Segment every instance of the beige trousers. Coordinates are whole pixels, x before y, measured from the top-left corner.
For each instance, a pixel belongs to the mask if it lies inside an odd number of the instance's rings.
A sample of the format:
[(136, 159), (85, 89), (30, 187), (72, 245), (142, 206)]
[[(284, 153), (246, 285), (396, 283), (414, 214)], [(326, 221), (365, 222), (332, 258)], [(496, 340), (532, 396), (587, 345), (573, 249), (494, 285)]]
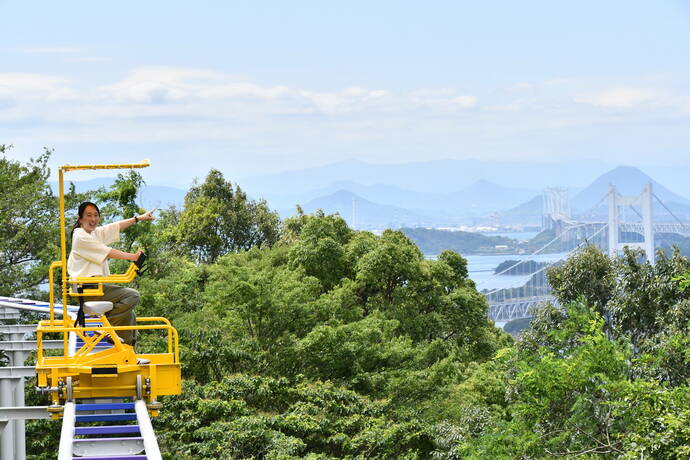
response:
[[(84, 298), (85, 301), (108, 301), (113, 303), (113, 309), (105, 315), (112, 326), (132, 326), (136, 325), (136, 317), (134, 311), (135, 306), (139, 304), (140, 300), (139, 292), (133, 289), (113, 284), (103, 284), (104, 296), (94, 297), (89, 296)], [(127, 344), (134, 346), (136, 342), (136, 330), (115, 331)]]

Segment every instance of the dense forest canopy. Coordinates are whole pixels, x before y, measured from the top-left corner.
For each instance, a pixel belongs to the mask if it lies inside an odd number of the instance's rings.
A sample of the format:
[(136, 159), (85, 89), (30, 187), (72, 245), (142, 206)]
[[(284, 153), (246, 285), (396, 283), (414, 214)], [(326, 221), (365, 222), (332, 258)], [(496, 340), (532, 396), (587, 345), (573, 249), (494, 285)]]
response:
[[(132, 227), (123, 233), (122, 247), (144, 249), (150, 255), (150, 271), (136, 282), (142, 296), (139, 316), (168, 316), (180, 332), (184, 382), (183, 395), (163, 398), (164, 409), (154, 423), (166, 459), (233, 458), (449, 458), (687, 458), (690, 454), (690, 336), (690, 263), (679, 254), (661, 255), (655, 267), (643, 262), (639, 253), (629, 252), (614, 260), (589, 246), (547, 274), (559, 301), (537, 311), (529, 327), (516, 342), (486, 319), (487, 303), (468, 277), (466, 260), (457, 252), (442, 250), (436, 260), (426, 260), (417, 246), (401, 232), (388, 230), (380, 236), (350, 229), (339, 215), (303, 214), (281, 221), (265, 202), (250, 200), (237, 184), (233, 184), (213, 169), (204, 180), (190, 188), (183, 209), (163, 209), (155, 221)], [(45, 264), (57, 257), (56, 200), (47, 184), (49, 152), (24, 164), (0, 156), (0, 233), (0, 294), (39, 296)], [(120, 219), (138, 211), (135, 198), (142, 181), (137, 173), (121, 174), (112, 187), (85, 194), (102, 204), (106, 220)], [(59, 435), (59, 423), (41, 421), (28, 423), (27, 444), (31, 459), (53, 458)], [(156, 336), (141, 334), (142, 348), (164, 347)], [(42, 398), (29, 391), (27, 403), (44, 404)], [(68, 199), (72, 211), (82, 197), (71, 192)]]

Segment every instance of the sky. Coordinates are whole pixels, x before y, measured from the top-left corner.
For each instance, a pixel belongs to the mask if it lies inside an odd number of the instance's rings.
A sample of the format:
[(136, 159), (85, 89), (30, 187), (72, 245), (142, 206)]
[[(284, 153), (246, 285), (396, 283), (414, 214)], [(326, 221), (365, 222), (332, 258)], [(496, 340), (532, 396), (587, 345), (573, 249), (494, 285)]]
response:
[(689, 165), (690, 157), (690, 1), (622, 1), (384, 1), (204, 1), (32, 2), (0, 0), (0, 144), (13, 144), (8, 157), (24, 160), (39, 154), (45, 146), (54, 150), (50, 164), (115, 163), (150, 159), (153, 165), (143, 175), (153, 185), (187, 186), (193, 177), (203, 177), (212, 166), (233, 179), (354, 159), (375, 163), (395, 163), (442, 159), (484, 159), (500, 161), (549, 162), (595, 159), (630, 165)]

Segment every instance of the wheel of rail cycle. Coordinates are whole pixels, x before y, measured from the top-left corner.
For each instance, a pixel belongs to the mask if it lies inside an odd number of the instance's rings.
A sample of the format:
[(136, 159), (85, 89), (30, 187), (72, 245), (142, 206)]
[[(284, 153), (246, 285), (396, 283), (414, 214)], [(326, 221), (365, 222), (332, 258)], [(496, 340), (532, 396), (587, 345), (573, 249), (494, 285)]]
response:
[[(16, 398), (12, 400), (5, 398), (7, 392), (4, 378), (0, 380), (3, 397), (0, 412), (0, 429), (4, 428), (0, 460), (24, 459), (23, 444), (23, 420), (35, 418), (49, 418), (62, 421), (58, 460), (77, 459), (85, 460), (104, 459), (117, 460), (162, 459), (150, 417), (157, 416), (163, 406), (156, 400), (160, 395), (181, 394), (181, 379), (177, 331), (165, 317), (139, 317), (135, 326), (112, 326), (105, 315), (112, 307), (112, 302), (96, 301), (83, 301), (83, 297), (103, 296), (103, 283), (129, 283), (142, 273), (145, 260), (145, 254), (130, 265), (126, 273), (104, 277), (70, 278), (67, 274), (64, 189), (64, 173), (76, 170), (129, 169), (150, 166), (147, 160), (136, 164), (63, 166), (59, 167), (59, 186), (61, 254), (60, 260), (52, 263), (49, 269), (49, 303), (11, 298), (0, 298), (0, 319), (12, 319), (11, 310), (26, 310), (47, 314), (49, 319), (39, 321), (35, 329), (37, 341), (28, 343), (37, 353), (35, 372), (38, 392), (49, 395), (51, 405), (40, 408), (23, 408), (23, 387), (15, 390)], [(125, 330), (144, 330), (165, 335), (168, 349), (163, 353), (137, 353), (132, 346), (122, 343), (116, 333)], [(55, 303), (54, 272), (60, 269), (62, 305)], [(76, 298), (86, 316), (83, 324), (76, 320), (78, 307), (68, 305), (68, 297)], [(17, 368), (16, 375), (27, 376), (26, 367), (16, 361), (11, 364)], [(0, 349), (15, 346), (15, 341), (0, 341)], [(45, 340), (46, 333), (58, 340)], [(12, 430), (7, 423), (12, 421), (17, 423)]]

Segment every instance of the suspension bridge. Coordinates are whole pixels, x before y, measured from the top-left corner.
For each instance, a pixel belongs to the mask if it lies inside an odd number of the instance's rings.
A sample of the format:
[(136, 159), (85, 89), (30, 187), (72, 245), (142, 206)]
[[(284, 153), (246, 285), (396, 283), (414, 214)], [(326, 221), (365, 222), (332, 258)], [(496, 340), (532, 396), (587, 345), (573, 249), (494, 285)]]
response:
[[(489, 306), (488, 316), (501, 326), (512, 320), (530, 318), (533, 309), (547, 302), (556, 302), (545, 274), (549, 267), (561, 263), (585, 245), (594, 245), (613, 257), (618, 256), (624, 247), (641, 248), (652, 265), (655, 261), (655, 234), (675, 234), (690, 238), (690, 223), (684, 223), (653, 193), (651, 184), (647, 184), (639, 195), (623, 196), (611, 184), (607, 193), (592, 208), (580, 215), (591, 215), (606, 202), (608, 206), (608, 220), (578, 220), (571, 218), (567, 194), (563, 189), (547, 189), (544, 193), (544, 204), (543, 227), (553, 231), (556, 236), (531, 254), (518, 256), (519, 259), (476, 286), (486, 296)], [(654, 222), (654, 204), (659, 205), (672, 220), (667, 222)], [(497, 283), (500, 278), (502, 282), (508, 277), (513, 280), (507, 287), (505, 282)], [(500, 288), (491, 287), (502, 283)]]

